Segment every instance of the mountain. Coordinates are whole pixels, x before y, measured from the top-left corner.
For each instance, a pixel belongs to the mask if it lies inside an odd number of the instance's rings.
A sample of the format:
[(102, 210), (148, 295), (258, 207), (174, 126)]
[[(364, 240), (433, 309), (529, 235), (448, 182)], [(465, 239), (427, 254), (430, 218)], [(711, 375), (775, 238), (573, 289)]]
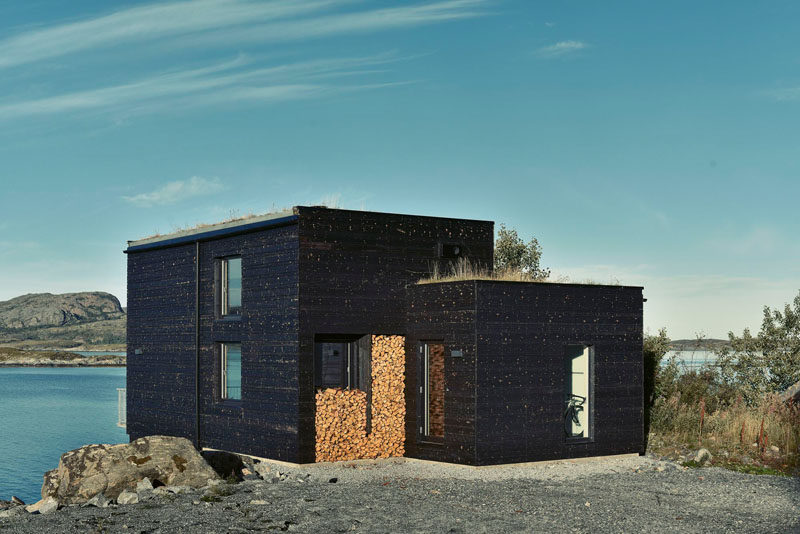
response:
[(116, 296), (103, 292), (83, 292), (56, 295), (47, 293), (37, 294), (29, 294), (0, 302), (0, 344), (22, 348), (94, 348), (99, 345), (106, 349), (124, 346), (126, 314)]

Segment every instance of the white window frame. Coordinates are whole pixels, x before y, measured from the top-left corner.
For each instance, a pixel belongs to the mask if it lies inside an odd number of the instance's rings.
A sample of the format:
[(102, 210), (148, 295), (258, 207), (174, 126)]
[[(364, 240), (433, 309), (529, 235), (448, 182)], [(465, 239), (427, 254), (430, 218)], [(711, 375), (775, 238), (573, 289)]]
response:
[[(241, 354), (241, 343), (225, 342), (220, 343), (220, 360), (221, 366), (220, 399), (227, 400), (240, 401), (241, 399), (232, 398), (227, 396), (228, 386), (227, 388), (228, 377), (227, 366), (228, 348), (232, 345), (239, 345), (240, 356)], [(240, 396), (241, 398), (241, 391)]]
[(241, 256), (232, 256), (228, 257), (220, 258), (220, 315), (224, 317), (227, 316), (239, 316), (241, 313), (241, 302), (238, 311), (239, 312), (231, 313), (229, 303), (229, 282), (228, 278), (229, 270), (229, 261), (233, 259), (239, 259), (241, 262)]

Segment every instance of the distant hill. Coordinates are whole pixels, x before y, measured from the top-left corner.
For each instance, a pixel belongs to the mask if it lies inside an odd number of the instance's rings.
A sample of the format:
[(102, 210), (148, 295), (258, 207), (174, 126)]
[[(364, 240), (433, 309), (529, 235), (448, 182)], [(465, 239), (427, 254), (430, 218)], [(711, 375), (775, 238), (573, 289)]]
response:
[(0, 345), (23, 348), (101, 348), (110, 350), (124, 347), (126, 314), (116, 296), (102, 292), (82, 292), (56, 295), (47, 293), (37, 294), (29, 294), (0, 302)]

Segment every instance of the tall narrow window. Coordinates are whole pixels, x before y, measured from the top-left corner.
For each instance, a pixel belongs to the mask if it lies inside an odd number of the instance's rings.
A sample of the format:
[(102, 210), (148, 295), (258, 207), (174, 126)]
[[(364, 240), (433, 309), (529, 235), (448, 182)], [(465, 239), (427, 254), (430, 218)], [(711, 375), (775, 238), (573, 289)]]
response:
[(592, 391), (592, 362), (592, 347), (583, 345), (566, 346), (566, 393), (564, 419), (564, 427), (567, 438), (578, 439), (591, 437), (591, 411), (593, 406)]
[(445, 384), (444, 361), (444, 345), (440, 343), (424, 343), (421, 348), (420, 375), (420, 396), (421, 418), (420, 433), (423, 438), (431, 438), (440, 439), (444, 437), (444, 402)]
[(221, 343), (221, 397), (224, 399), (237, 400), (241, 400), (241, 380), (242, 360), (241, 343)]
[(232, 257), (220, 259), (220, 279), (221, 289), (220, 293), (221, 315), (240, 315), (241, 311), (242, 297), (242, 262), (241, 257)]

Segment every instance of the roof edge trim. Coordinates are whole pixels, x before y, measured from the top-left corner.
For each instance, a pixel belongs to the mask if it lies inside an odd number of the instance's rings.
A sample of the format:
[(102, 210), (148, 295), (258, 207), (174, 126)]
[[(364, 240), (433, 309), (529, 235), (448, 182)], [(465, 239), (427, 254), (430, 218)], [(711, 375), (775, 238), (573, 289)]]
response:
[(219, 238), (273, 227), (284, 226), (296, 223), (299, 215), (288, 215), (286, 216), (269, 218), (243, 224), (237, 224), (188, 233), (174, 237), (164, 236), (164, 238), (152, 238), (128, 242), (128, 248), (123, 252), (130, 253), (169, 247), (201, 241), (206, 241)]

